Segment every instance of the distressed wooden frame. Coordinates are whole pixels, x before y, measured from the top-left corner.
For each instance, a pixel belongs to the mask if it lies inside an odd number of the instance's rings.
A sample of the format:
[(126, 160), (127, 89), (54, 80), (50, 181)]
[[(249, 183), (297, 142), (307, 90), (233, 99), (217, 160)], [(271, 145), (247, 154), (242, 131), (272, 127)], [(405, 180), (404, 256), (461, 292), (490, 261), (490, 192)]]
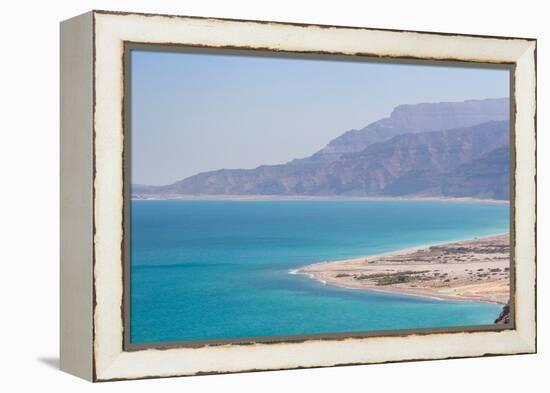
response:
[[(93, 11), (61, 23), (61, 369), (89, 380), (96, 381), (313, 367), (524, 353), (534, 353), (536, 347), (536, 39), (489, 37), (435, 33), (173, 16)], [(124, 47), (131, 43), (200, 47), (243, 49), (348, 56), (366, 56), (379, 59), (502, 64), (513, 68), (513, 107), (515, 165), (512, 185), (514, 242), (513, 257), (515, 264), (514, 324), (512, 329), (484, 331), (442, 331), (423, 334), (408, 332), (392, 336), (309, 338), (285, 342), (223, 343), (198, 347), (132, 348), (124, 344), (124, 195), (128, 186), (124, 181)]]

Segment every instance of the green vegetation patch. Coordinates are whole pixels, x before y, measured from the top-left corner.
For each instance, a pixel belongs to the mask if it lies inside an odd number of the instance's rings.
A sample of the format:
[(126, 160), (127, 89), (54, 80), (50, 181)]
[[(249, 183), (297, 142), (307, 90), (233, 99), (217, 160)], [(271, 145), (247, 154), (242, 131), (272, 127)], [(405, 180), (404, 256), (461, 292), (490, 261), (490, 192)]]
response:
[(358, 280), (370, 280), (374, 282), (377, 286), (382, 286), (389, 285), (412, 282), (413, 281), (423, 281), (433, 279), (432, 277), (426, 277), (425, 274), (431, 272), (430, 270), (424, 270), (420, 271), (405, 271), (393, 273), (382, 273), (366, 274), (356, 275), (354, 278)]

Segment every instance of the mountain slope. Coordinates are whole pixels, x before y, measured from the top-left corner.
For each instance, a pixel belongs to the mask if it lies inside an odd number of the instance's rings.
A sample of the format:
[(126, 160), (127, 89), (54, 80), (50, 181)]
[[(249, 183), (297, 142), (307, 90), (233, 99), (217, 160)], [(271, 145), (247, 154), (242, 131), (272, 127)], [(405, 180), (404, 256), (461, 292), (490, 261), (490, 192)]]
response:
[(465, 197), (473, 195), (481, 198), (500, 199), (509, 199), (510, 193), (509, 174), (510, 176), (510, 153), (509, 146), (504, 146), (490, 152), (479, 159), (463, 165), (457, 168), (442, 179), (442, 195), (457, 197)]
[(362, 129), (349, 131), (331, 141), (327, 146), (311, 156), (278, 165), (265, 165), (252, 169), (224, 169), (201, 173), (166, 186), (132, 185), (133, 195), (348, 195), (352, 196), (375, 195), (401, 196), (408, 195), (431, 196), (472, 196), (498, 198), (507, 198), (508, 168), (501, 151), (490, 153), (508, 145), (509, 126), (507, 120), (509, 115), (508, 98), (457, 102), (431, 103), (412, 105), (400, 105), (393, 110), (390, 116), (373, 123)]
[(351, 130), (334, 139), (324, 148), (310, 157), (299, 161), (333, 161), (339, 158), (341, 154), (361, 151), (370, 144), (388, 140), (397, 135), (410, 133), (425, 132), (467, 127), (493, 120), (509, 120), (509, 98), (500, 98), (498, 99), (470, 100), (459, 102), (426, 103), (411, 105), (399, 105), (394, 109), (389, 117), (372, 123), (360, 130)]
[[(374, 143), (359, 152), (343, 154), (338, 160), (320, 165), (298, 166), (290, 164), (263, 166), (250, 170), (221, 170), (202, 173), (185, 179), (172, 185), (155, 188), (158, 194), (258, 195), (347, 195), (351, 196), (368, 195), (412, 195), (416, 194), (437, 195), (443, 194), (440, 174), (449, 173), (465, 164), (481, 158), (492, 150), (508, 145), (508, 121), (491, 121), (473, 127), (451, 130), (399, 135), (387, 141)], [(462, 172), (456, 172), (457, 180), (462, 176)], [(448, 190), (453, 189), (449, 183)]]

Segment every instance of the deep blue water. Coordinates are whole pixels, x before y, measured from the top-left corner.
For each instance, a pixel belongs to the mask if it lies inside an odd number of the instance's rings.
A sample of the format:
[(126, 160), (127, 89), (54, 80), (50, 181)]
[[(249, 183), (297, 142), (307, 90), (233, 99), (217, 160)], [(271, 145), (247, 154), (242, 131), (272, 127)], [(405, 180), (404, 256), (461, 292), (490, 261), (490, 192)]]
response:
[(281, 201), (235, 201), (133, 200), (131, 206), (131, 343), (329, 333), (413, 328), (461, 326), (492, 323), (500, 311), (500, 306), (489, 303), (449, 301), (338, 288), (324, 285), (301, 275), (287, 274), (291, 270), (310, 263), (382, 253), (420, 245), (464, 239), (507, 232), (509, 207), (505, 205), (432, 201), (366, 201), (362, 200), (334, 201), (321, 200)]

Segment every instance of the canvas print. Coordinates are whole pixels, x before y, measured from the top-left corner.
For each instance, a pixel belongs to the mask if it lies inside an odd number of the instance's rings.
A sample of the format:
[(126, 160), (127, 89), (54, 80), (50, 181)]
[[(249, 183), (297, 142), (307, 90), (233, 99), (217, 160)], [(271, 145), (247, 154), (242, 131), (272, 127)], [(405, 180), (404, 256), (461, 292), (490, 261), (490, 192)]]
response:
[(252, 52), (139, 49), (130, 50), (127, 109), (131, 120), (126, 129), (130, 191), (127, 215), (129, 222), (127, 324), (130, 344), (155, 346), (167, 343), (274, 340), (345, 335), (391, 334), (400, 332), (512, 327), (510, 296), (513, 273), (510, 248), (510, 146), (511, 134), (510, 69), (497, 66), (376, 61), (365, 58), (291, 56)]

